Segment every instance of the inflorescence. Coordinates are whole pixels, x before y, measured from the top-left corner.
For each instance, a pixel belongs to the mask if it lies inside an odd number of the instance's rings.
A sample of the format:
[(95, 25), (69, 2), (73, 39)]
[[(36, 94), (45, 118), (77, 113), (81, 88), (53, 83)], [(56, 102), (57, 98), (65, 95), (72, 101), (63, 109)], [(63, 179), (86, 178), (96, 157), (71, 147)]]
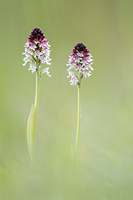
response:
[(70, 66), (68, 70), (67, 69), (69, 76), (68, 74), (67, 78), (71, 77), (70, 83), (74, 86), (76, 85), (80, 86), (81, 79), (84, 77), (82, 76), (89, 77), (91, 76), (91, 70), (94, 70), (91, 65), (93, 64), (92, 61), (93, 61), (92, 57), (90, 53), (91, 52), (86, 49), (86, 46), (81, 43), (79, 43), (74, 47), (73, 52), (69, 57), (69, 60), (67, 66)]
[(50, 54), (50, 46), (48, 42), (48, 40), (46, 40), (44, 35), (42, 31), (38, 28), (34, 28), (29, 37), (27, 41), (27, 42), (24, 47), (25, 47), (25, 52), (23, 54), (25, 55), (24, 62), (24, 67), (29, 61), (30, 65), (29, 70), (31, 70), (33, 74), (33, 72), (37, 71), (39, 75), (40, 78), (42, 74), (45, 73), (50, 77), (51, 75), (49, 73), (49, 67), (47, 68), (41, 69), (41, 63), (45, 64), (46, 63), (47, 65), (51, 65), (50, 61), (52, 60), (49, 58)]

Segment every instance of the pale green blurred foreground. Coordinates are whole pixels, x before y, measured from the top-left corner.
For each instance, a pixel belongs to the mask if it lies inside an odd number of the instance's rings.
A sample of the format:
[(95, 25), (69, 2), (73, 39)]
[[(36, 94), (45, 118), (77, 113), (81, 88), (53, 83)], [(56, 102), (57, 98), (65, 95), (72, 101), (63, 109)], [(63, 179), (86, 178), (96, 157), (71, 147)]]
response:
[[(133, 0), (93, 0), (74, 1), (66, 0), (10, 1), (1, 1), (0, 21), (1, 19), (0, 44), (0, 65), (0, 166), (0, 200), (101, 200), (133, 200), (133, 130), (132, 126), (133, 116), (133, 83), (132, 79), (133, 69), (133, 28), (132, 24), (133, 18)], [(35, 81), (35, 75), (28, 71), (28, 66), (22, 67), (23, 60), (24, 45), (33, 28), (38, 27), (43, 31), (51, 46), (51, 53), (52, 63), (50, 70), (52, 77), (43, 76), (41, 81), (39, 107), (37, 120), (36, 143), (36, 165), (34, 170), (31, 165), (28, 151), (26, 135), (26, 124), (31, 105), (34, 99)], [(67, 67), (68, 57), (74, 46), (79, 42), (84, 43), (93, 56), (94, 60), (92, 77), (83, 80), (82, 89), (82, 112), (81, 131), (79, 147), (79, 169), (77, 169), (73, 160), (73, 146), (75, 142), (77, 106), (77, 88), (70, 85), (67, 75)]]

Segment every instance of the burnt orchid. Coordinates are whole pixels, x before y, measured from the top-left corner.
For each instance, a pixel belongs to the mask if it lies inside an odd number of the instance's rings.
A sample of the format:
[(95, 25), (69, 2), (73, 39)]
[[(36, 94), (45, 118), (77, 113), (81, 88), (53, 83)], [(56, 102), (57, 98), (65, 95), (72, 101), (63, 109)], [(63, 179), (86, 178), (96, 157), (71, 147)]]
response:
[(48, 44), (48, 40), (46, 40), (44, 35), (42, 31), (38, 28), (34, 28), (29, 37), (27, 41), (27, 42), (24, 47), (25, 47), (25, 52), (23, 54), (25, 55), (23, 67), (24, 66), (29, 62), (29, 70), (31, 70), (33, 74), (33, 72), (37, 71), (39, 78), (40, 78), (43, 73), (46, 73), (50, 78), (49, 69), (50, 68), (43, 68), (41, 67), (41, 63), (49, 65), (52, 63), (50, 63), (51, 59), (49, 58), (50, 54), (50, 45)]
[(91, 65), (93, 64), (92, 62), (93, 60), (89, 50), (88, 51), (86, 47), (84, 44), (80, 43), (78, 43), (74, 48), (72, 53), (69, 57), (69, 60), (67, 66), (69, 66), (69, 68), (67, 70), (69, 75), (66, 77), (69, 78), (70, 76), (71, 80), (70, 81), (71, 85), (76, 86), (77, 84), (78, 92), (78, 107), (77, 124), (77, 131), (76, 135), (75, 150), (77, 153), (79, 142), (80, 129), (81, 115), (81, 81), (83, 78), (84, 77), (86, 78), (91, 76), (91, 71), (94, 70)]
[(79, 43), (74, 47), (73, 52), (69, 57), (69, 60), (67, 66), (70, 66), (68, 70), (67, 69), (69, 76), (68, 74), (68, 78), (71, 77), (71, 81), (70, 79), (71, 85), (75, 86), (76, 85), (80, 85), (81, 81), (81, 79), (84, 77), (82, 76), (89, 77), (91, 76), (91, 70), (94, 70), (91, 65), (93, 64), (92, 61), (93, 61), (92, 57), (90, 53), (86, 48), (86, 46), (81, 43)]
[(29, 61), (29, 70), (36, 73), (36, 82), (35, 97), (35, 101), (32, 105), (31, 109), (27, 123), (27, 139), (30, 156), (32, 161), (34, 160), (35, 148), (35, 140), (36, 122), (38, 106), (39, 94), (39, 89), (40, 81), (42, 74), (46, 73), (49, 77), (51, 76), (49, 72), (49, 67), (44, 68), (43, 69), (41, 64), (51, 65), (50, 64), (51, 59), (49, 58), (50, 54), (50, 46), (43, 33), (39, 28), (34, 28), (25, 45), (25, 51), (23, 54), (25, 55), (24, 62), (24, 67)]

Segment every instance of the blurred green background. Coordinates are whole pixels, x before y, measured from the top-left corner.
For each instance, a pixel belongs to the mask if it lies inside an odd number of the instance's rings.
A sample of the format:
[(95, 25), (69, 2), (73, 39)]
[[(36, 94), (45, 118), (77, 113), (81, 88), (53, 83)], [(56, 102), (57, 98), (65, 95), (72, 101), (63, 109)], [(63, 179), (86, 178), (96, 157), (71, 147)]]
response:
[[(1, 24), (0, 39), (0, 154), (0, 200), (45, 200), (112, 200), (133, 200), (133, 194), (133, 114), (133, 77), (133, 0), (69, 0), (6, 0), (0, 2), (0, 20)], [(51, 78), (44, 75), (41, 80), (39, 107), (37, 120), (36, 143), (36, 164), (35, 169), (31, 166), (27, 144), (26, 133), (26, 125), (31, 106), (34, 100), (35, 80), (35, 74), (28, 70), (28, 66), (22, 67), (23, 60), (24, 45), (33, 28), (38, 27), (43, 31), (51, 46), (51, 53), (52, 63), (50, 67)], [(94, 70), (91, 77), (82, 81), (82, 111), (81, 132), (78, 156), (79, 162), (78, 170), (73, 160), (73, 146), (75, 142), (77, 107), (77, 88), (70, 85), (67, 75), (67, 63), (73, 48), (79, 42), (84, 43), (94, 57)]]

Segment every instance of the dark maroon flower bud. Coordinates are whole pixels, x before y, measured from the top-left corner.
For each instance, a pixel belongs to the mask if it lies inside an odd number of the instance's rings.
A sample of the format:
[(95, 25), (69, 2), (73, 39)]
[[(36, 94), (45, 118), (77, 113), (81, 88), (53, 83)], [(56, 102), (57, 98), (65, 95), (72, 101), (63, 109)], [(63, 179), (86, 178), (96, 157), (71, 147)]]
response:
[(83, 73), (80, 78), (81, 80), (83, 77)]
[(74, 48), (74, 50), (76, 50), (80, 52), (83, 51), (87, 50), (85, 45), (81, 43), (78, 43)]
[(35, 40), (39, 40), (39, 41), (44, 39), (45, 37), (42, 31), (38, 28), (34, 28), (32, 32), (31, 33), (31, 34), (28, 39), (29, 42), (33, 42)]

